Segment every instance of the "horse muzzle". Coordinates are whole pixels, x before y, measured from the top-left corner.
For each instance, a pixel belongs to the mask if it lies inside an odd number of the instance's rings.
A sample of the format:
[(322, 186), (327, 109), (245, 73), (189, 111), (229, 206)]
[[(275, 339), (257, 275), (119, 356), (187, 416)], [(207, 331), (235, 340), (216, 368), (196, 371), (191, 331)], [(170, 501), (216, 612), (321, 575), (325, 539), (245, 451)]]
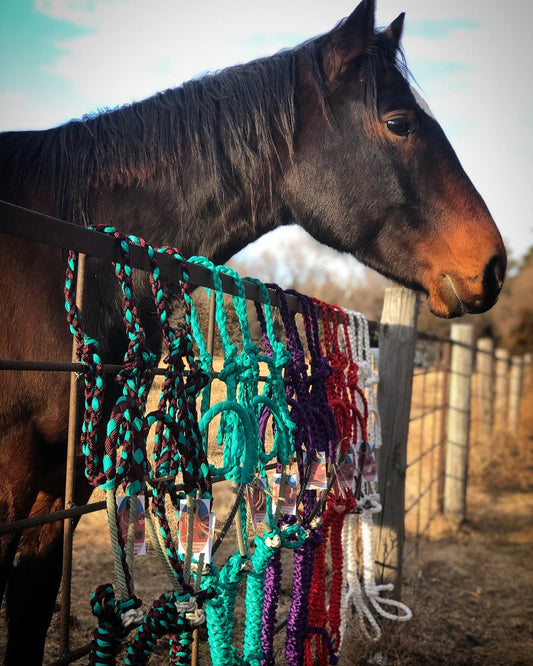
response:
[(453, 272), (442, 273), (438, 279), (434, 281), (428, 291), (428, 303), (431, 310), (435, 315), (446, 318), (457, 317), (468, 313), (477, 314), (487, 311), (496, 303), (504, 281), (506, 266), (506, 257), (505, 252), (492, 257), (479, 274), (465, 277)]

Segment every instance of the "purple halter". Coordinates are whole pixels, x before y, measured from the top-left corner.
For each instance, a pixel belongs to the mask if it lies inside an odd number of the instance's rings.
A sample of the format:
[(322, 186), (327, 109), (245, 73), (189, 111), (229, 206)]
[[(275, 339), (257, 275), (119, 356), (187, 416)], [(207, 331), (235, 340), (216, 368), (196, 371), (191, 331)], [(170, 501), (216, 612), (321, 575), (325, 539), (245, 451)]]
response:
[[(318, 499), (316, 490), (305, 489), (309, 466), (304, 460), (304, 451), (310, 459), (316, 451), (324, 453), (328, 462), (334, 461), (337, 438), (335, 418), (327, 402), (326, 380), (332, 371), (327, 360), (321, 355), (318, 322), (314, 305), (309, 298), (294, 291), (285, 292), (275, 284), (266, 285), (278, 294), (282, 319), (286, 331), (287, 343), (292, 359), (285, 372), (287, 401), (291, 409), (291, 417), (296, 426), (294, 442), (301, 485), (299, 500), (302, 506), (301, 517), (302, 527), (308, 531), (308, 537), (303, 545), (295, 549), (292, 599), (287, 625), (286, 657), (288, 665), (302, 664), (304, 643), (309, 630), (308, 623), (308, 605), (315, 552), (322, 541), (320, 522), (317, 518), (322, 512), (323, 498)], [(263, 665), (274, 664), (273, 649), (273, 636), (281, 579), (281, 561), (279, 556), (271, 560), (266, 572), (262, 639)], [(288, 307), (286, 293), (296, 296), (302, 304), (304, 328), (311, 359), (310, 367), (306, 364), (304, 350), (296, 325)], [(296, 517), (290, 516), (283, 519), (285, 526), (297, 521)], [(263, 326), (259, 305), (257, 306), (259, 320)]]

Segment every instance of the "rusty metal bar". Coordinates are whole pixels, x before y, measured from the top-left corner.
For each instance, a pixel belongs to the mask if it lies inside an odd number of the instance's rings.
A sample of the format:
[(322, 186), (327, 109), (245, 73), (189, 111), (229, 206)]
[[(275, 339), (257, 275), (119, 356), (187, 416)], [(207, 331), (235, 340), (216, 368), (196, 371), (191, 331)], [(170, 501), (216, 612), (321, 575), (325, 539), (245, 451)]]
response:
[[(0, 362), (0, 370), (27, 371), (45, 372), (49, 371), (60, 372), (78, 372), (83, 373), (86, 367), (81, 362), (75, 361), (66, 362), (50, 361), (40, 361), (34, 360), (30, 361), (10, 359), (2, 359)], [(123, 365), (113, 364), (103, 364), (102, 367), (105, 373), (116, 373), (123, 369)], [(164, 374), (164, 369), (154, 369), (154, 374)]]
[[(48, 361), (44, 362), (38, 361), (9, 360), (0, 359), (0, 370), (45, 372), (49, 371), (60, 372), (78, 372), (82, 374), (86, 368), (83, 364), (72, 362), (58, 362)], [(102, 368), (105, 374), (116, 374), (124, 369), (122, 365), (114, 364), (103, 364)], [(166, 373), (166, 368), (153, 368), (152, 374), (162, 376)], [(219, 373), (211, 369), (211, 374), (212, 378), (217, 378)], [(267, 377), (259, 375), (259, 381), (266, 381)], [(185, 369), (184, 374), (188, 375), (189, 371)]]
[(34, 516), (30, 518), (23, 519), (9, 523), (0, 524), (0, 535), (20, 531), (41, 525), (62, 520), (77, 518), (83, 515), (105, 509), (105, 501), (101, 501), (85, 505)]
[[(74, 518), (65, 518), (63, 526), (63, 553), (60, 603), (61, 601), (59, 643), (60, 654), (66, 653), (69, 648), (70, 638), (69, 620), (70, 616), (73, 550)], [(80, 395), (79, 384), (79, 373), (71, 373), (69, 396), (69, 412), (64, 506), (68, 508), (73, 508), (75, 504), (76, 456), (78, 442), (79, 420), (79, 399)], [(83, 301), (85, 282), (85, 254), (80, 254), (78, 260), (78, 270), (76, 284), (76, 305), (81, 313), (83, 307)], [(72, 361), (75, 362), (77, 358), (77, 342), (73, 337), (72, 350)]]
[[(0, 201), (0, 231), (30, 240), (97, 257), (113, 262), (121, 261), (120, 243), (112, 237), (74, 224), (2, 201)], [(212, 274), (209, 270), (195, 263), (186, 263), (191, 283), (196, 286), (214, 287)], [(177, 261), (166, 254), (159, 254), (157, 260), (161, 270), (168, 278), (178, 281), (181, 277), (181, 268)], [(149, 272), (151, 268), (148, 256), (145, 250), (135, 245), (130, 245), (130, 266)], [(264, 301), (260, 290), (253, 282), (242, 280), (247, 299), (260, 302)], [(234, 295), (240, 294), (231, 276), (221, 274), (221, 280), (224, 292)], [(287, 299), (290, 309), (302, 312), (301, 303), (297, 297), (288, 294)], [(269, 293), (272, 305), (279, 305), (279, 300), (275, 291)]]
[[(6, 233), (29, 240), (83, 253), (113, 262), (121, 261), (120, 243), (112, 237), (51, 216), (46, 215), (0, 200), (0, 233)], [(187, 262), (187, 269), (192, 285), (213, 288), (214, 284), (211, 272), (203, 266)], [(161, 272), (171, 279), (178, 281), (181, 277), (181, 269), (176, 260), (166, 254), (159, 254), (157, 259)], [(130, 266), (149, 272), (151, 268), (148, 256), (144, 249), (135, 245), (130, 245)], [(244, 278), (243, 283), (246, 299), (262, 303), (264, 299), (258, 286)], [(220, 277), (224, 293), (239, 296), (239, 291), (232, 278), (222, 273)], [(286, 297), (289, 309), (294, 312), (303, 312), (300, 300), (289, 293)], [(272, 306), (279, 307), (280, 303), (277, 293), (273, 290), (269, 290), (269, 297)], [(379, 329), (379, 323), (369, 322), (370, 333), (376, 333)], [(317, 313), (320, 315), (320, 307), (316, 305)], [(342, 323), (341, 316), (337, 315), (338, 322)], [(436, 338), (430, 335), (430, 339)]]

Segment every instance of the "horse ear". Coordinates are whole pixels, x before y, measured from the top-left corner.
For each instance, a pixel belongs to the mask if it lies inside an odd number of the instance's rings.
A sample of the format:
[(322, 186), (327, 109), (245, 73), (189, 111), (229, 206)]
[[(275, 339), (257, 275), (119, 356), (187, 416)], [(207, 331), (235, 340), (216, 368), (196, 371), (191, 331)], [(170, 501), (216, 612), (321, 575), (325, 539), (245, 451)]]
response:
[(405, 14), (403, 11), (381, 34), (390, 41), (394, 48), (397, 49), (402, 36)]
[(375, 0), (362, 0), (352, 13), (326, 36), (326, 41), (323, 51), (324, 70), (327, 77), (330, 81), (342, 74), (347, 64), (363, 53), (370, 38), (374, 35), (375, 23)]

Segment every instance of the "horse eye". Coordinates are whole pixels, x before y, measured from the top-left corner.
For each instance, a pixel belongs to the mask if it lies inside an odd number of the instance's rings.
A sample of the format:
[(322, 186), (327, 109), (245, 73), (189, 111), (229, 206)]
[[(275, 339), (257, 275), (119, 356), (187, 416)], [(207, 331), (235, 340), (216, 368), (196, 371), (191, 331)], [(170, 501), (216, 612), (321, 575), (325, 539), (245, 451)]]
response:
[(412, 128), (410, 121), (407, 117), (397, 117), (386, 121), (386, 125), (389, 131), (395, 135), (404, 136), (408, 136)]

